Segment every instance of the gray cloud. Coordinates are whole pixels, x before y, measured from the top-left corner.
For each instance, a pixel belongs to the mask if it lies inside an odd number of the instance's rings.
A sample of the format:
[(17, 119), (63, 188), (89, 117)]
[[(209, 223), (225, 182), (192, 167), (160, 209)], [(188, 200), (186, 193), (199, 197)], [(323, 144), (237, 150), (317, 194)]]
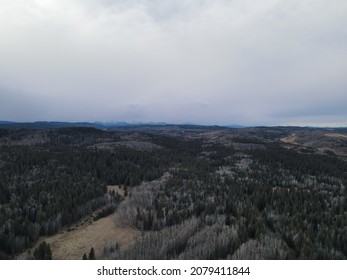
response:
[[(170, 0), (98, 0), (0, 0), (0, 87), (12, 91), (12, 95), (0, 90), (1, 108), (21, 106), (23, 114), (10, 114), (0, 111), (0, 119), (25, 120), (49, 119), (60, 120), (101, 120), (192, 122), (211, 124), (237, 123), (254, 125), (299, 122), (325, 122), (328, 115), (331, 122), (338, 122), (347, 117), (347, 113), (341, 105), (346, 99), (347, 81), (344, 76), (347, 71), (347, 17), (347, 2), (336, 0), (314, 0), (299, 1), (269, 0), (265, 1), (245, 0), (192, 0), (188, 1)], [(32, 102), (22, 102), (23, 96), (17, 92), (23, 92)]]
[(34, 95), (30, 94), (26, 94), (22, 92), (14, 90), (9, 90), (4, 88), (0, 88), (0, 109), (1, 119), (6, 120), (17, 120), (36, 119), (38, 115), (46, 115), (50, 112), (46, 108), (42, 106), (42, 100), (38, 100)]

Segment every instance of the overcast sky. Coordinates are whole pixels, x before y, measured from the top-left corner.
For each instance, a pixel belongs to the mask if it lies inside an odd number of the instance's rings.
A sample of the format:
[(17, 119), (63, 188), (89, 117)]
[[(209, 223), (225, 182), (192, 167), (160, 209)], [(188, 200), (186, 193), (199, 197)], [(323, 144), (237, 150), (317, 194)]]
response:
[(326, 125), (347, 125), (347, 0), (115, 0), (0, 0), (0, 120), (25, 121), (47, 120), (68, 121), (103, 121), (154, 122), (214, 124), (269, 125), (317, 124)]

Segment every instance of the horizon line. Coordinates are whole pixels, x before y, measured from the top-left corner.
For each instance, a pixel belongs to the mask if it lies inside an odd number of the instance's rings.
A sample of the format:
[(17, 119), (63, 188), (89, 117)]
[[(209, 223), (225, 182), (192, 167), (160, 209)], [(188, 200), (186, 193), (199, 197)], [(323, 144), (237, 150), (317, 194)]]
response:
[(50, 121), (41, 120), (31, 121), (18, 121), (0, 120), (0, 124), (4, 125), (5, 124), (26, 124), (49, 123), (77, 124), (85, 124), (98, 125), (108, 127), (114, 125), (121, 124), (125, 126), (138, 125), (138, 126), (145, 125), (167, 126), (174, 125), (180, 125), (203, 126), (209, 127), (214, 126), (232, 128), (249, 128), (272, 127), (290, 127), (313, 128), (347, 128), (347, 124), (327, 123), (301, 123), (303, 124), (297, 123), (271, 124), (250, 125), (242, 124), (217, 124), (219, 123), (211, 124), (205, 124), (189, 122), (181, 122), (173, 123), (175, 122), (155, 121), (56, 121), (58, 120)]

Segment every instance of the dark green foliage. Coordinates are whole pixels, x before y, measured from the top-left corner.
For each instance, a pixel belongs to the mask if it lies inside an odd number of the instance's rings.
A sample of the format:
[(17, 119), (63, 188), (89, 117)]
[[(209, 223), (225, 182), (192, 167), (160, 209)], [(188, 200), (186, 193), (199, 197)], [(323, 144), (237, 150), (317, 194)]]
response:
[[(50, 141), (42, 145), (38, 144), (6, 147), (0, 147), (0, 158), (3, 163), (0, 170), (0, 251), (10, 255), (16, 254), (37, 241), (40, 235), (48, 235), (55, 234), (62, 226), (70, 224), (97, 209), (104, 206), (96, 219), (103, 217), (113, 212), (116, 206), (121, 200), (118, 195), (113, 196), (111, 202), (105, 197), (106, 189), (106, 184), (133, 186), (144, 180), (152, 180), (158, 177), (166, 170), (171, 158), (166, 151), (150, 151), (146, 152), (120, 147), (116, 147), (111, 151), (89, 148), (84, 146), (87, 140), (90, 144), (96, 143), (93, 137), (106, 138), (103, 132), (95, 129), (81, 128), (65, 128), (46, 132)], [(16, 130), (13, 134), (15, 139), (31, 139), (31, 133), (37, 133), (27, 130)], [(116, 134), (112, 134), (113, 140), (119, 139)]]
[(49, 244), (45, 242), (42, 242), (35, 250), (33, 254), (33, 256), (35, 259), (36, 260), (51, 260), (52, 258), (52, 252)]
[(108, 205), (103, 208), (98, 212), (97, 211), (95, 218), (94, 216), (94, 220), (97, 220), (107, 216), (111, 214), (115, 211), (116, 208), (114, 204), (109, 204), (111, 205)]
[(95, 260), (95, 254), (94, 249), (95, 248), (91, 247), (88, 257), (89, 260)]
[[(252, 160), (247, 168), (240, 168), (237, 164), (242, 159), (233, 149), (212, 145), (214, 152), (205, 157), (200, 156), (192, 151), (189, 157), (183, 158), (178, 167), (170, 171), (171, 177), (155, 191), (153, 203), (145, 208), (136, 208), (135, 224), (139, 229), (161, 231), (173, 226), (178, 226), (188, 219), (199, 216), (203, 223), (209, 225), (206, 218), (217, 215), (224, 215), (223, 221), (226, 226), (237, 226), (237, 239), (228, 248), (220, 249), (214, 253), (199, 251), (204, 258), (218, 259), (235, 254), (234, 258), (265, 258), (276, 259), (281, 258), (320, 259), (345, 259), (347, 255), (344, 231), (347, 225), (346, 204), (346, 177), (347, 163), (339, 158), (314, 154), (304, 154), (282, 148), (276, 144), (270, 145), (266, 144), (264, 149), (250, 149), (243, 156)], [(127, 251), (116, 253), (115, 258), (144, 256), (141, 250), (152, 247), (148, 238), (140, 241)], [(260, 256), (248, 254), (253, 247), (259, 247)], [(180, 252), (164, 258), (179, 258), (187, 248), (182, 248)], [(153, 250), (147, 254), (153, 254), (150, 258), (163, 258)], [(224, 174), (219, 171), (221, 166), (226, 166), (230, 172)], [(213, 233), (208, 231), (209, 237), (206, 232), (205, 243), (212, 238)], [(273, 251), (266, 247), (267, 242), (274, 245)], [(165, 248), (165, 241), (159, 245)], [(195, 147), (193, 151), (199, 151), (199, 147)], [(245, 143), (250, 144), (248, 138)], [(153, 217), (150, 213), (157, 213)]]
[[(347, 255), (347, 236), (345, 231), (347, 226), (347, 162), (335, 154), (318, 155), (316, 149), (303, 147), (290, 150), (283, 147), (273, 139), (289, 135), (295, 128), (250, 129), (239, 133), (235, 130), (188, 126), (166, 130), (137, 130), (125, 129), (112, 132), (86, 128), (68, 128), (49, 130), (0, 130), (0, 258), (11, 258), (36, 242), (41, 235), (55, 234), (64, 226), (72, 223), (98, 209), (96, 220), (114, 212), (125, 216), (121, 220), (142, 231), (144, 236), (129, 248), (106, 250), (116, 258), (193, 258), (197, 256), (206, 259), (234, 258), (303, 259), (345, 259)], [(150, 149), (132, 148), (114, 143), (128, 141), (154, 143), (161, 148)], [(123, 198), (113, 191), (106, 195), (106, 185), (122, 185), (126, 198), (122, 203)], [(152, 181), (160, 178), (163, 174), (169, 174), (161, 182)], [(93, 247), (88, 257), (94, 260), (95, 254)], [(38, 258), (43, 256), (40, 248), (36, 253)], [(145, 180), (149, 184), (139, 187)]]

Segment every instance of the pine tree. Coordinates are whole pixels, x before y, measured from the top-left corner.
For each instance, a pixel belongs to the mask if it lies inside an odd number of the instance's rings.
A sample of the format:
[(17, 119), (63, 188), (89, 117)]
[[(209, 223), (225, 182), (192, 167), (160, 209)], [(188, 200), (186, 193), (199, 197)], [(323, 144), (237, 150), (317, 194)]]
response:
[(35, 250), (33, 255), (36, 260), (51, 260), (52, 258), (52, 252), (49, 244), (44, 241), (35, 249)]
[(95, 254), (94, 249), (92, 246), (89, 253), (89, 260), (95, 260)]

